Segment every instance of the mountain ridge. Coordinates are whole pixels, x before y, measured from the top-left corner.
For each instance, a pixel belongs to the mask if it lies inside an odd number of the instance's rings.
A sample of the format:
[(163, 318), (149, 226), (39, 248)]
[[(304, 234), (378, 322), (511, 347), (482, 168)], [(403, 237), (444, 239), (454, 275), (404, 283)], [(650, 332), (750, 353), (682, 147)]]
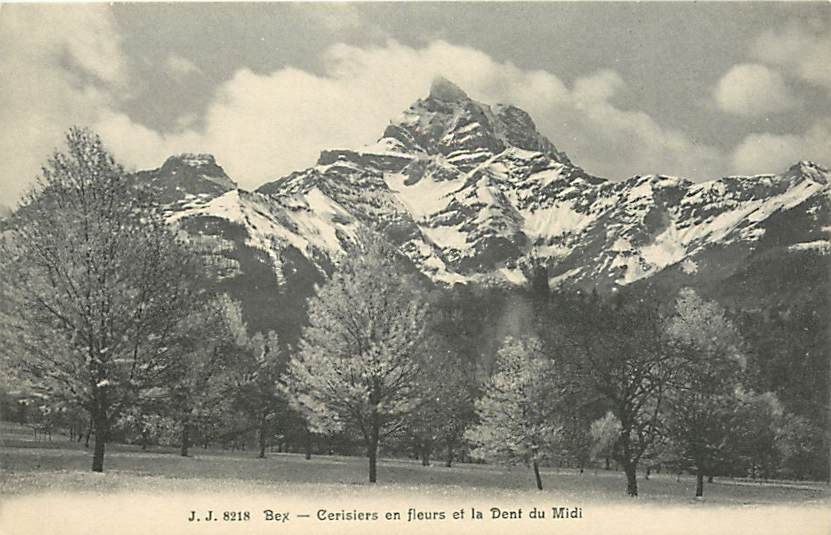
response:
[[(770, 245), (765, 239), (775, 216), (800, 222), (781, 246), (783, 255), (827, 255), (829, 222), (828, 168), (802, 160), (781, 173), (724, 177), (700, 183), (664, 175), (638, 175), (616, 182), (586, 173), (537, 130), (529, 114), (511, 105), (491, 106), (476, 102), (451, 82), (437, 79), (426, 98), (420, 99), (392, 121), (375, 143), (359, 149), (323, 149), (315, 165), (265, 183), (250, 192), (239, 189), (210, 155), (172, 157), (160, 168), (138, 174), (159, 187), (173, 225), (199, 229), (190, 233), (201, 242), (215, 240), (227, 259), (252, 250), (273, 271), (272, 283), (284, 290), (301, 269), (311, 270), (308, 280), (325, 278), (363, 226), (384, 233), (416, 268), (437, 283), (525, 284), (530, 262), (543, 262), (551, 285), (608, 291), (657, 277), (694, 281), (707, 277), (728, 278)], [(234, 238), (209, 230), (226, 223), (235, 227)]]

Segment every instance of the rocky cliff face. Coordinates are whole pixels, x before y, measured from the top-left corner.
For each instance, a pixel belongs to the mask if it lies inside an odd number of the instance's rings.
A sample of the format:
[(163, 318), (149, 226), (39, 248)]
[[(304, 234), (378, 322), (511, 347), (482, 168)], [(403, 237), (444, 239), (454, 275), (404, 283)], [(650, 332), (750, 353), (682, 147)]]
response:
[(338, 260), (361, 226), (384, 232), (419, 271), (440, 284), (468, 283), (523, 284), (530, 258), (547, 266), (551, 285), (608, 289), (655, 279), (680, 284), (727, 280), (766, 256), (813, 258), (826, 263), (830, 243), (828, 170), (812, 162), (801, 162), (780, 174), (726, 177), (702, 183), (659, 175), (637, 176), (617, 183), (587, 174), (539, 132), (526, 112), (509, 105), (490, 106), (474, 101), (449, 81), (437, 79), (428, 94), (391, 122), (377, 142), (360, 150), (323, 150), (316, 165), (270, 182), (251, 192), (239, 190), (210, 155), (172, 156), (161, 168), (138, 174), (158, 187), (162, 200), (168, 204), (170, 221), (192, 236), (217, 258), (218, 280), (240, 289), (256, 287), (254, 301), (307, 295)]
[(169, 157), (159, 169), (137, 172), (138, 179), (145, 181), (158, 191), (159, 199), (162, 203), (180, 208), (190, 203), (209, 199), (236, 188), (236, 185), (216, 162), (213, 155), (207, 154), (190, 154), (186, 153)]

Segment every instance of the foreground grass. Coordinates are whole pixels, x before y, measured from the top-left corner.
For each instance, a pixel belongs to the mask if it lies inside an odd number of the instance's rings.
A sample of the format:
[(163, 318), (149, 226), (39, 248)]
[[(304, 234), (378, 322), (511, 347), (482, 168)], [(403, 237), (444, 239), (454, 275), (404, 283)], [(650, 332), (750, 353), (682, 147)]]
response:
[[(307, 462), (301, 455), (270, 453), (266, 459), (256, 459), (254, 453), (193, 449), (193, 457), (181, 458), (173, 449), (144, 452), (128, 445), (109, 446), (103, 475), (90, 472), (91, 452), (56, 436), (53, 441), (36, 441), (21, 433), (4, 433), (0, 445), (0, 533), (20, 535), (92, 535), (201, 534), (334, 533), (616, 533), (638, 535), (693, 534), (710, 535), (810, 533), (830, 533), (827, 486), (820, 484), (753, 484), (723, 479), (705, 487), (705, 500), (693, 500), (694, 480), (663, 474), (639, 481), (641, 497), (635, 501), (626, 497), (623, 473), (601, 471), (543, 470), (544, 491), (536, 491), (531, 469), (462, 464), (449, 468), (439, 465), (425, 467), (411, 460), (383, 459), (379, 462), (379, 484), (368, 484), (365, 458), (317, 455)], [(243, 522), (188, 522), (193, 510), (203, 516), (208, 509), (221, 516), (226, 511), (248, 512), (251, 520)], [(319, 512), (367, 511), (379, 514), (377, 522), (319, 520)], [(553, 520), (552, 507), (581, 508), (581, 519)], [(408, 509), (424, 512), (444, 512), (444, 520), (408, 521)], [(265, 519), (265, 510), (288, 512), (291, 521), (278, 524)], [(509, 520), (492, 518), (494, 508), (521, 513), (521, 517)], [(532, 508), (548, 512), (547, 519), (530, 519)], [(386, 513), (401, 513), (400, 519), (386, 520)], [(474, 509), (483, 513), (482, 520), (471, 519)], [(464, 519), (452, 519), (452, 512), (464, 511)]]
[[(441, 496), (476, 497), (530, 495), (554, 496), (584, 501), (631, 502), (625, 494), (625, 480), (621, 472), (588, 470), (582, 474), (572, 469), (543, 470), (544, 492), (535, 491), (532, 471), (523, 467), (501, 467), (488, 465), (460, 464), (447, 468), (440, 464), (424, 467), (417, 461), (383, 458), (379, 463), (379, 484), (368, 484), (366, 460), (358, 457), (316, 456), (307, 461), (301, 455), (269, 453), (266, 459), (257, 459), (254, 452), (230, 452), (193, 448), (191, 457), (180, 457), (171, 450), (142, 451), (130, 446), (117, 445), (109, 447), (105, 460), (105, 474), (90, 473), (91, 451), (58, 437), (53, 442), (27, 440), (23, 437), (6, 434), (6, 439), (0, 445), (0, 494), (8, 496), (51, 491), (107, 493), (116, 492), (194, 492), (219, 489), (232, 489), (243, 492), (283, 492), (297, 490), (348, 495), (357, 491), (386, 493), (391, 490)], [(819, 503), (828, 498), (828, 485), (813, 483), (789, 484), (755, 483), (719, 479), (705, 487), (705, 499), (713, 504)], [(640, 500), (664, 503), (687, 503), (693, 501), (694, 479), (685, 476), (679, 481), (672, 475), (654, 473), (649, 480), (639, 479)]]

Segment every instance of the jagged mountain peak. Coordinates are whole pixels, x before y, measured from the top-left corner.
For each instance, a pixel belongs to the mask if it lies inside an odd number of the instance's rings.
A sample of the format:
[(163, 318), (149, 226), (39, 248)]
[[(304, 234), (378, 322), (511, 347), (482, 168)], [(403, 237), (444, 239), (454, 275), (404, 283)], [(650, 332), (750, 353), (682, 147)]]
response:
[(387, 151), (417, 155), (442, 156), (464, 172), (470, 171), (490, 158), (508, 149), (513, 148), (542, 153), (560, 163), (573, 166), (567, 156), (556, 148), (553, 143), (538, 131), (529, 114), (516, 106), (508, 104), (498, 104), (491, 106), (471, 99), (461, 88), (444, 78), (437, 78), (432, 84), (428, 96), (415, 102), (387, 127), (377, 145)]
[(230, 186), (235, 186), (223, 169), (216, 161), (215, 157), (211, 154), (205, 153), (182, 153), (176, 155), (170, 156), (163, 164), (160, 169), (169, 172), (186, 168), (191, 169), (210, 177), (226, 179)]
[(238, 187), (216, 160), (212, 154), (183, 153), (171, 156), (159, 168), (136, 173), (136, 178), (147, 183), (158, 191), (160, 201), (166, 204), (187, 203), (194, 199), (208, 200)]
[(467, 94), (458, 86), (443, 76), (438, 76), (432, 81), (428, 98), (449, 102), (457, 102), (470, 100)]
[(196, 167), (211, 165), (216, 165), (215, 157), (211, 154), (207, 153), (181, 153), (179, 154), (170, 156), (166, 161), (166, 163), (170, 162), (181, 163), (181, 164)]
[(821, 165), (811, 161), (806, 160), (802, 160), (791, 166), (784, 174), (785, 177), (790, 178), (807, 178), (821, 184), (828, 184), (828, 178), (829, 170)]

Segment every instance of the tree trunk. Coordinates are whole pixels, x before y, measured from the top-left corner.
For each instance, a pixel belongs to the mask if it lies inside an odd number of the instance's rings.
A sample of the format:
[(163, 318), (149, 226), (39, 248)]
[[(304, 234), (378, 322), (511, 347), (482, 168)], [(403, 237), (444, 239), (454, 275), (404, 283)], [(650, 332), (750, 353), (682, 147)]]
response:
[(103, 471), (106, 437), (107, 437), (107, 421), (105, 416), (100, 414), (95, 416), (95, 437), (93, 458), (92, 467), (92, 471), (97, 472), (103, 472)]
[(259, 453), (258, 458), (265, 458), (266, 442), (266, 422), (265, 418), (262, 418), (260, 423), (259, 432)]
[(645, 480), (649, 480), (649, 478), (651, 471), (651, 466), (647, 466), (645, 471), (644, 478)]
[(368, 454), (369, 462), (369, 482), (374, 484), (377, 480), (377, 465), (376, 467), (377, 459), (377, 443), (372, 443), (371, 441), (369, 448)]
[(707, 479), (707, 483), (712, 483), (714, 482), (714, 478), (713, 474), (709, 474)]
[(266, 443), (264, 436), (264, 434), (261, 429), (260, 433), (259, 442), (259, 451), (258, 458), (264, 459), (265, 457)]
[(448, 442), (447, 449), (447, 455), (446, 464), (445, 466), (449, 468), (452, 466), (452, 463), (454, 455), (453, 443), (452, 442)]
[(183, 422), (183, 427), (181, 437), (181, 441), (180, 456), (185, 457), (189, 456), (188, 455), (189, 441), (190, 425), (188, 421)]
[(105, 441), (102, 434), (96, 432), (95, 435), (94, 450), (92, 467), (92, 471), (97, 472), (103, 472), (103, 465), (105, 449)]
[(624, 464), (624, 470), (626, 475), (627, 483), (627, 495), (634, 497), (638, 497), (638, 490), (637, 485), (636, 474), (637, 464), (633, 462), (629, 462)]
[(370, 433), (368, 448), (369, 466), (369, 483), (376, 483), (377, 479), (377, 455), (380, 426), (377, 414), (373, 411)]
[(610, 470), (610, 457), (607, 455), (605, 458), (605, 470)]
[(85, 448), (89, 448), (90, 438), (93, 428), (93, 420), (91, 417), (90, 421), (85, 437), (85, 442), (84, 446)]
[(696, 473), (696, 490), (695, 497), (702, 497), (703, 495), (704, 475), (703, 471), (699, 468)]
[(422, 447), (421, 457), (422, 459), (422, 466), (430, 466), (430, 461), (431, 447), (430, 443), (425, 441), (424, 445)]
[(305, 459), (310, 461), (312, 453), (312, 434), (308, 428), (305, 431), (304, 449), (305, 447)]
[(539, 467), (538, 461), (535, 459), (533, 462), (533, 467), (536, 483), (537, 489), (539, 490), (543, 490), (543, 488)]

